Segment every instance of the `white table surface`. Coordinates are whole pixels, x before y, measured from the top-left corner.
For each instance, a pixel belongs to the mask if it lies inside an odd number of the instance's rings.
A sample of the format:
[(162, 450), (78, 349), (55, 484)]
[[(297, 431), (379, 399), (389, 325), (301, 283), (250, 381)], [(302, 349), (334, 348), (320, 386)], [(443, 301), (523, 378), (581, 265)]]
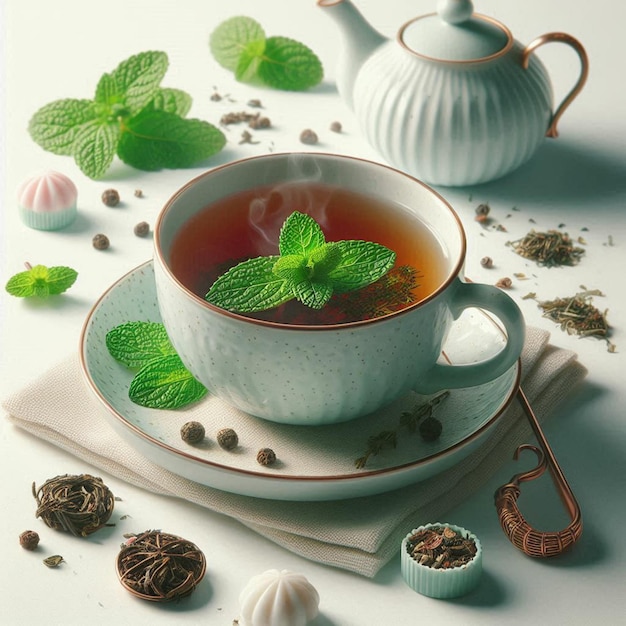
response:
[[(515, 282), (511, 294), (523, 309), (527, 323), (550, 330), (553, 344), (576, 351), (589, 372), (584, 388), (544, 429), (582, 507), (585, 525), (582, 538), (570, 553), (552, 561), (531, 560), (515, 549), (500, 530), (491, 495), (519, 469), (513, 460), (468, 502), (451, 510), (445, 520), (471, 529), (481, 538), (485, 553), (485, 576), (477, 592), (455, 601), (435, 601), (414, 593), (404, 584), (396, 558), (373, 580), (307, 561), (263, 539), (233, 521), (200, 508), (134, 488), (1, 421), (2, 528), (0, 583), (3, 624), (231, 624), (238, 614), (237, 595), (251, 576), (273, 567), (303, 572), (321, 593), (321, 613), (317, 626), (360, 626), (432, 624), (549, 624), (626, 623), (626, 544), (623, 526), (626, 515), (626, 432), (625, 405), (626, 304), (624, 270), (626, 235), (626, 100), (621, 43), (626, 16), (626, 4), (613, 0), (593, 4), (579, 0), (476, 0), (477, 10), (502, 20), (522, 43), (548, 31), (566, 31), (583, 41), (592, 66), (586, 89), (560, 122), (560, 139), (546, 141), (533, 161), (503, 180), (471, 189), (439, 189), (460, 214), (469, 236), (467, 275), (486, 283), (524, 271), (531, 279)], [(41, 106), (61, 97), (90, 97), (100, 76), (134, 53), (150, 49), (167, 51), (171, 64), (163, 84), (187, 90), (195, 99), (191, 115), (216, 123), (224, 112), (242, 110), (249, 98), (260, 98), (274, 128), (255, 133), (259, 145), (238, 145), (242, 127), (227, 129), (228, 146), (211, 164), (268, 152), (307, 149), (298, 140), (302, 128), (316, 129), (321, 141), (314, 149), (380, 159), (361, 136), (355, 118), (338, 97), (333, 83), (340, 33), (313, 0), (232, 0), (220, 3), (196, 0), (109, 0), (103, 4), (76, 0), (3, 0), (1, 12), (4, 68), (2, 83), (4, 128), (0, 136), (4, 172), (1, 241), (2, 284), (26, 262), (74, 266), (80, 277), (69, 293), (43, 304), (15, 299), (2, 292), (1, 396), (26, 385), (67, 354), (77, 350), (81, 326), (95, 300), (116, 279), (151, 256), (151, 240), (134, 237), (132, 227), (141, 219), (153, 223), (165, 199), (202, 169), (141, 173), (117, 162), (103, 181), (91, 181), (80, 173), (71, 159), (44, 152), (27, 135), (28, 118)], [(239, 84), (210, 57), (208, 35), (223, 19), (244, 14), (260, 20), (268, 34), (301, 39), (317, 52), (325, 67), (325, 83), (307, 93), (277, 92)], [(159, 528), (190, 538), (203, 547), (208, 560), (207, 580), (188, 602), (163, 607), (135, 600), (119, 586), (112, 566), (122, 532)], [(30, 486), (60, 474), (90, 472), (100, 475), (119, 498), (115, 515), (131, 517), (85, 541), (49, 531), (35, 518)], [(15, 189), (26, 176), (46, 167), (67, 173), (78, 185), (80, 217), (71, 228), (53, 234), (29, 229), (18, 218)], [(581, 284), (607, 294), (593, 303), (608, 310), (618, 353), (609, 354), (605, 342), (569, 336), (541, 316), (535, 302), (521, 297), (533, 290), (543, 299), (576, 294)], [(577, 268), (541, 268), (516, 256), (505, 244), (534, 228), (544, 230), (562, 225), (571, 235), (586, 237), (586, 255)], [(363, 14), (383, 33), (392, 37), (405, 19), (434, 10), (434, 1), (356, 0)], [(547, 478), (525, 488), (520, 503), (529, 519), (544, 530), (557, 530), (568, 522)], [(577, 57), (569, 48), (549, 45), (538, 53), (551, 70), (557, 97), (565, 93), (577, 74)], [(478, 202), (489, 202), (494, 216), (509, 232), (484, 231), (473, 217)], [(18, 547), (18, 534), (32, 527), (45, 537), (45, 549), (32, 555)], [(118, 188), (125, 205), (107, 209), (98, 198), (106, 187)], [(68, 562), (55, 571), (41, 565), (43, 552), (63, 554)], [(105, 253), (92, 249), (91, 238), (97, 232), (107, 233), (113, 246)], [(478, 262), (483, 255), (493, 256), (498, 268), (486, 271)], [(213, 102), (210, 97), (215, 88), (235, 101)], [(343, 123), (342, 135), (328, 131), (333, 119)], [(133, 197), (139, 187), (146, 197)]]

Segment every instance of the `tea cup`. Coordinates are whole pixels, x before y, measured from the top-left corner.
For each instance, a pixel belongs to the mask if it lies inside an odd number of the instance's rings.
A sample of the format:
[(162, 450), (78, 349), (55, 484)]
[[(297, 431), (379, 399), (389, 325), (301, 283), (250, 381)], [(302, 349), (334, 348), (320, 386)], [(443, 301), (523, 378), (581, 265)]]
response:
[[(506, 372), (520, 358), (525, 332), (523, 316), (514, 301), (498, 287), (465, 281), (463, 271), (466, 253), (466, 237), (459, 217), (443, 197), (418, 179), (383, 164), (352, 157), (321, 153), (275, 153), (232, 162), (205, 172), (187, 183), (169, 199), (159, 214), (154, 233), (154, 263), (157, 297), (161, 318), (174, 347), (187, 368), (213, 394), (252, 416), (285, 424), (312, 425), (334, 424), (367, 415), (411, 391), (427, 395), (447, 389), (470, 387), (487, 383)], [(212, 305), (187, 285), (172, 267), (172, 252), (180, 232), (202, 212), (215, 234), (224, 226), (216, 217), (212, 224), (213, 207), (243, 191), (278, 189), (290, 183), (323, 185), (331, 195), (334, 188), (378, 198), (399, 207), (427, 228), (441, 246), (441, 278), (431, 293), (402, 309), (379, 317), (346, 323), (313, 325), (293, 324), (255, 318)], [(482, 308), (499, 319), (507, 339), (502, 350), (492, 357), (476, 363), (456, 365), (441, 362), (440, 352), (452, 325), (466, 308)]]

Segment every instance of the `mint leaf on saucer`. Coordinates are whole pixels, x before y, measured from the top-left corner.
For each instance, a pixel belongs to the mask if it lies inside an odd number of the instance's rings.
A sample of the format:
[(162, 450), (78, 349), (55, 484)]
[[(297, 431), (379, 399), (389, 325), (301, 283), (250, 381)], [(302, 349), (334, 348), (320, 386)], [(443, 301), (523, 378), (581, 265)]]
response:
[(177, 354), (172, 354), (150, 361), (141, 368), (132, 381), (129, 390), (129, 398), (135, 403), (148, 408), (163, 409), (175, 409), (197, 401), (204, 397), (207, 392), (206, 388), (194, 378), (185, 367)]
[(163, 324), (150, 322), (132, 321), (118, 326), (110, 330), (106, 336), (106, 345), (109, 352), (115, 359), (132, 368), (138, 368), (157, 358), (175, 354), (175, 350), (170, 341)]
[(208, 123), (197, 119), (186, 119), (164, 110), (158, 110), (148, 106), (137, 115), (129, 119), (123, 127), (117, 150), (118, 157), (127, 164), (142, 170), (153, 171), (165, 168), (185, 168), (205, 159), (220, 151), (225, 145), (225, 137), (220, 130)]
[(138, 321), (132, 321), (116, 326), (108, 332), (105, 339), (106, 346), (112, 357), (132, 369), (138, 369), (129, 387), (129, 398), (135, 403), (149, 408), (164, 409), (176, 409), (201, 399), (207, 392), (206, 388), (186, 369), (171, 343), (162, 323)]
[(323, 78), (323, 68), (319, 59), (312, 50), (300, 42), (284, 37), (267, 37), (261, 25), (253, 19), (245, 16), (237, 16), (222, 22), (211, 34), (209, 44), (211, 52), (218, 63), (225, 68), (235, 73), (235, 77), (238, 81), (253, 84), (260, 84), (277, 89), (297, 91), (305, 90), (320, 83)]
[(78, 274), (74, 269), (64, 266), (59, 266), (47, 267), (43, 265), (38, 265), (32, 266), (27, 265), (27, 270), (16, 274), (10, 278), (5, 287), (6, 291), (10, 294), (17, 297), (36, 297), (45, 298), (51, 295), (58, 295), (64, 292), (72, 286), (77, 278)]

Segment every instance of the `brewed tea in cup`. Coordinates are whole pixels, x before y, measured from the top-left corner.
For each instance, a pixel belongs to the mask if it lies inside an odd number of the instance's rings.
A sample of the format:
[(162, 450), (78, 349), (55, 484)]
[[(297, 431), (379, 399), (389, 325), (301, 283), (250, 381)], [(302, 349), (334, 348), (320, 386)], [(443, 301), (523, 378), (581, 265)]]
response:
[[(466, 249), (465, 235), (458, 216), (441, 196), (418, 180), (387, 166), (356, 158), (318, 153), (288, 153), (254, 157), (213, 169), (191, 181), (170, 199), (160, 214), (155, 230), (155, 274), (160, 312), (170, 339), (189, 371), (212, 392), (248, 414), (285, 424), (334, 424), (368, 414), (412, 390), (425, 395), (446, 389), (479, 385), (498, 377), (513, 365), (520, 355), (524, 338), (524, 320), (512, 299), (496, 287), (464, 282), (462, 272)], [(314, 309), (295, 299), (268, 310), (240, 312), (226, 309), (207, 302), (207, 294), (217, 279), (244, 260), (279, 255), (279, 239), (286, 220), (295, 211), (312, 217), (321, 229), (327, 243), (351, 240), (374, 242), (395, 252), (395, 264), (383, 277), (362, 289), (334, 294), (322, 308)], [(468, 307), (479, 307), (493, 313), (502, 323), (508, 337), (503, 351), (484, 362), (457, 366), (437, 362), (452, 322)]]

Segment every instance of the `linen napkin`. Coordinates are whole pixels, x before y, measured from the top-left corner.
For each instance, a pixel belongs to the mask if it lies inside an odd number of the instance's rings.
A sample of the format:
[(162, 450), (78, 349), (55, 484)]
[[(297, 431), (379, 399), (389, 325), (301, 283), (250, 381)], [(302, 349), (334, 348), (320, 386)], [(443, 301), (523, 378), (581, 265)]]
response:
[[(254, 531), (289, 550), (311, 560), (372, 577), (397, 553), (402, 538), (415, 526), (437, 520), (477, 491), (503, 463), (510, 461), (517, 446), (532, 439), (532, 432), (520, 405), (515, 399), (493, 429), (488, 439), (455, 466), (426, 480), (383, 494), (345, 500), (321, 502), (296, 502), (261, 499), (229, 493), (205, 486), (174, 474), (141, 456), (103, 419), (96, 419), (102, 408), (85, 382), (77, 355), (70, 355), (41, 377), (3, 402), (9, 420), (21, 428), (70, 452), (79, 458), (125, 481), (153, 492), (187, 500), (235, 519)], [(585, 376), (586, 371), (573, 352), (555, 347), (549, 343), (549, 332), (529, 327), (521, 359), (522, 386), (539, 419), (544, 421)]]

